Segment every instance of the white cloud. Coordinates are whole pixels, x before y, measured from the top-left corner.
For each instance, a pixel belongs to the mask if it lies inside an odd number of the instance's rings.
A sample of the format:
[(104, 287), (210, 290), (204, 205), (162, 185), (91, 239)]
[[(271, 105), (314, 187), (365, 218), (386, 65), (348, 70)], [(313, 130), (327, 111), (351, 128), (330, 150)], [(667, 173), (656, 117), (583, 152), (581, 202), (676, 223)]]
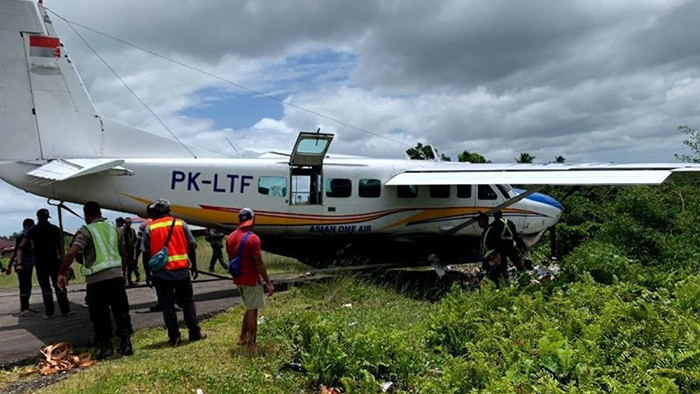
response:
[[(311, 1), (232, 1), (180, 2), (152, 1), (89, 2), (85, 0), (48, 1), (48, 5), (64, 16), (251, 87), (284, 98), (288, 102), (408, 144), (427, 141), (453, 156), (465, 149), (480, 152), (492, 160), (509, 161), (525, 150), (544, 162), (562, 154), (570, 161), (673, 161), (673, 154), (684, 149), (676, 125), (700, 126), (700, 106), (696, 97), (700, 87), (700, 31), (695, 20), (700, 12), (700, 2), (689, 0), (596, 0), (528, 1), (484, 0), (428, 2)], [(235, 87), (77, 28), (151, 108), (185, 141), (236, 157), (236, 153), (225, 140), (227, 136), (246, 157), (267, 149), (289, 151), (299, 130), (337, 132), (334, 152), (384, 157), (401, 157), (404, 147), (285, 104), (283, 117), (264, 116), (253, 126), (241, 130), (219, 129), (213, 120), (181, 116), (181, 112), (217, 99), (216, 92), (239, 92)], [(164, 135), (168, 134), (64, 25), (55, 21), (101, 114)], [(32, 213), (39, 200), (25, 198), (0, 186), (0, 212), (20, 216)]]

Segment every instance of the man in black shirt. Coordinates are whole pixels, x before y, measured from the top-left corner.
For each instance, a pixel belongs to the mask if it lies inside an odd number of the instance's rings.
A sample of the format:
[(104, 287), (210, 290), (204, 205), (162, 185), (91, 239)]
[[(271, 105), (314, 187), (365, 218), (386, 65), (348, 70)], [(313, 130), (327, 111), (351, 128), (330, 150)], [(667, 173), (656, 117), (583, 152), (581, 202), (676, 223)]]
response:
[[(135, 231), (132, 227), (132, 222), (131, 218), (126, 218), (123, 225), (118, 230), (120, 234), (120, 239), (123, 243), (126, 255), (127, 275), (127, 282), (130, 286), (134, 284), (132, 280), (132, 273), (135, 277), (135, 282), (140, 282), (141, 278), (139, 273), (137, 260), (135, 258), (135, 249), (137, 246), (137, 236)], [(140, 245), (138, 245), (139, 249)]]
[(514, 223), (510, 220), (503, 217), (503, 214), (500, 210), (493, 213), (495, 220), (493, 224), (495, 232), (499, 238), (498, 252), (500, 253), (502, 261), (507, 268), (507, 261), (510, 260), (520, 272), (526, 268), (523, 262), (521, 252), (526, 251), (527, 247), (524, 241), (518, 232)]
[(210, 261), (209, 271), (214, 272), (217, 260), (226, 271), (228, 268), (223, 256), (223, 241), (226, 235), (216, 229), (209, 229), (205, 235), (205, 240), (210, 243), (212, 251), (212, 255)]
[(28, 317), (39, 311), (31, 309), (29, 303), (32, 287), (32, 277), (34, 266), (34, 257), (31, 248), (31, 244), (27, 244), (23, 249), (22, 261), (16, 258), (22, 242), (30, 228), (34, 226), (34, 220), (28, 218), (23, 221), (23, 230), (16, 239), (15, 248), (10, 259), (10, 266), (14, 265), (18, 277), (20, 296), (20, 301), (21, 317)]
[(43, 300), (45, 308), (45, 319), (49, 319), (53, 317), (55, 308), (54, 307), (52, 292), (52, 284), (55, 291), (60, 311), (65, 317), (71, 314), (70, 307), (66, 291), (59, 288), (57, 284), (58, 273), (60, 266), (63, 250), (61, 236), (59, 228), (49, 222), (50, 215), (48, 209), (41, 209), (37, 211), (38, 223), (29, 229), (17, 252), (17, 260), (22, 262), (24, 249), (30, 242), (34, 253), (35, 265), (37, 276), (37, 280), (41, 288)]

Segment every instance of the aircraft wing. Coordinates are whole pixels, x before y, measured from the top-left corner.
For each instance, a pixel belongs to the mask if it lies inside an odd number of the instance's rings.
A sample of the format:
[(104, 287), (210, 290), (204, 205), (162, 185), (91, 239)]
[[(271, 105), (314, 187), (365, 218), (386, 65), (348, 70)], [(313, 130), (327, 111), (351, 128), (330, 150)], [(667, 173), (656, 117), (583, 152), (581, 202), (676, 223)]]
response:
[(458, 185), (481, 184), (516, 184), (539, 185), (633, 185), (637, 184), (652, 185), (660, 184), (671, 178), (690, 177), (700, 178), (700, 164), (671, 163), (667, 164), (590, 164), (574, 165), (552, 164), (490, 164), (437, 163), (409, 169), (395, 175), (384, 184), (388, 186), (413, 185)]
[(88, 175), (111, 170), (122, 170), (122, 172), (128, 172), (128, 170), (119, 166), (123, 164), (126, 160), (118, 159), (55, 159), (29, 172), (28, 175), (38, 178), (38, 181), (47, 184), (53, 183)]

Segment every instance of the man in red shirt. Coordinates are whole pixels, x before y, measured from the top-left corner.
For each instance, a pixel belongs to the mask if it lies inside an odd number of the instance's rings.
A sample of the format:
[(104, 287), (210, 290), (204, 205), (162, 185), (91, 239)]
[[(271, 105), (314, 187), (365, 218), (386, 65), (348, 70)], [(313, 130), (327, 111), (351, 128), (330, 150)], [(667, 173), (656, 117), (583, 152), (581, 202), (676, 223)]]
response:
[(239, 213), (239, 227), (227, 237), (226, 245), (229, 261), (236, 257), (242, 244), (243, 248), (240, 265), (241, 274), (233, 281), (238, 287), (246, 308), (246, 312), (243, 319), (241, 334), (238, 344), (252, 347), (256, 347), (258, 309), (264, 307), (264, 301), (263, 278), (268, 296), (274, 294), (274, 289), (261, 256), (261, 245), (259, 237), (253, 233), (255, 215), (253, 210), (249, 208), (242, 208)]

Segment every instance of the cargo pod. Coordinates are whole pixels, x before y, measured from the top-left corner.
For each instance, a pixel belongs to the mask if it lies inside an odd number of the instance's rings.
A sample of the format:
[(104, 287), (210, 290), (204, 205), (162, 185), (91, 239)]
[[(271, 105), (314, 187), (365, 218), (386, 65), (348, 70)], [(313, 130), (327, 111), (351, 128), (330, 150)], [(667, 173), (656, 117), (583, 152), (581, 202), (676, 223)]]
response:
[(322, 205), (323, 181), (322, 171), (323, 161), (333, 138), (333, 134), (315, 133), (302, 132), (299, 135), (290, 158), (290, 176), (291, 192), (289, 201), (290, 205)]

